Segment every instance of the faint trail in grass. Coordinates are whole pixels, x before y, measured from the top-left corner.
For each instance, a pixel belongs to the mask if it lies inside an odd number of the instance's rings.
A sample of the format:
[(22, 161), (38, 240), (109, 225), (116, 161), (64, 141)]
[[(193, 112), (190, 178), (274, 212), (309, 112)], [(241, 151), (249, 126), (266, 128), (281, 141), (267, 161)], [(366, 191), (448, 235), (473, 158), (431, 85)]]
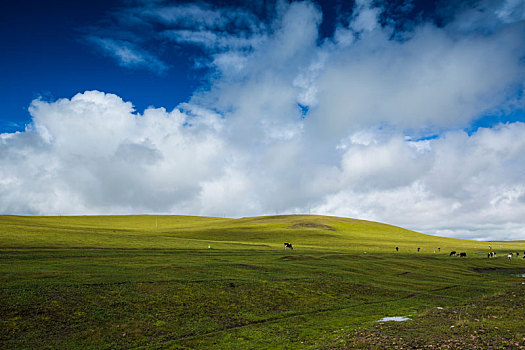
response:
[[(327, 308), (304, 312), (300, 312), (278, 317), (274, 317), (266, 319), (248, 322), (243, 324), (229, 326), (219, 330), (198, 334), (193, 334), (173, 339), (166, 340), (153, 345), (156, 348), (183, 341), (203, 338), (234, 330), (261, 324), (268, 324), (274, 322), (282, 321), (300, 317), (318, 314), (322, 314), (337, 311), (341, 311), (359, 308), (365, 305), (373, 305), (397, 302), (403, 300), (421, 296), (425, 296), (428, 292), (432, 292), (454, 288), (460, 285), (452, 285), (442, 288), (435, 289), (427, 292), (415, 292), (399, 298), (393, 299), (369, 302), (365, 302), (354, 305), (335, 308)], [(140, 346), (133, 349), (142, 349), (151, 348), (151, 344), (147, 346)]]
[[(223, 278), (225, 279), (184, 279), (180, 279), (148, 281), (126, 281), (104, 282), (83, 283), (73, 284), (60, 284), (61, 287), (95, 287), (108, 286), (127, 285), (150, 284), (185, 284), (194, 283), (198, 284), (202, 283), (221, 282), (227, 283), (234, 282), (253, 282), (249, 279)], [(271, 281), (280, 282), (307, 281), (314, 281), (314, 279), (307, 277), (294, 277), (292, 278), (286, 278), (274, 279)], [(0, 290), (6, 290), (27, 289), (32, 287), (25, 286), (0, 286)], [(281, 290), (281, 288), (275, 288)]]
[(441, 290), (445, 290), (461, 286), (459, 285), (451, 285), (453, 286), (449, 286), (441, 288), (431, 290), (430, 292), (441, 291)]

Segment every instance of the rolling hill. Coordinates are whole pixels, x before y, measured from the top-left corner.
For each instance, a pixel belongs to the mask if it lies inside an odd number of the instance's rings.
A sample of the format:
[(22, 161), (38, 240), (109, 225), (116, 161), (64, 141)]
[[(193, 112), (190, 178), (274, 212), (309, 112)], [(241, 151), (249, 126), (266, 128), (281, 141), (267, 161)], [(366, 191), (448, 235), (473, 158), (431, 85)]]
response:
[[(397, 245), (401, 252), (412, 252), (421, 247), (421, 253), (432, 253), (440, 248), (442, 252), (453, 250), (468, 250), (474, 252), (486, 252), (489, 243), (467, 240), (446, 238), (422, 234), (394, 226), (368, 221), (316, 215), (291, 215), (258, 217), (235, 219), (188, 216), (161, 216), (140, 215), (136, 216), (76, 216), (54, 217), (18, 216), (0, 216), (0, 247), (127, 248), (150, 248), (175, 249), (179, 248), (204, 249), (210, 245), (217, 249), (275, 249), (282, 248), (284, 242), (292, 242), (296, 250), (310, 250), (392, 252)], [(498, 242), (494, 247), (502, 249), (512, 248), (512, 243)]]
[[(182, 216), (142, 216), (98, 216), (52, 217), (0, 216), (0, 348), (13, 349), (51, 348), (56, 349), (276, 349), (330, 349), (391, 347), (392, 341), (410, 347), (422, 347), (431, 341), (434, 347), (445, 341), (457, 348), (490, 348), (504, 344), (525, 345), (522, 333), (523, 316), (521, 311), (525, 293), (521, 281), (525, 275), (525, 259), (486, 259), (489, 244), (502, 256), (504, 252), (523, 250), (522, 242), (483, 242), (437, 237), (379, 223), (344, 218), (308, 215), (272, 216), (234, 219)], [(386, 316), (409, 316), (410, 320), (396, 327), (385, 328), (376, 322)], [(449, 257), (449, 250), (467, 251), (467, 258)], [(283, 242), (293, 242), (294, 250), (284, 250)]]

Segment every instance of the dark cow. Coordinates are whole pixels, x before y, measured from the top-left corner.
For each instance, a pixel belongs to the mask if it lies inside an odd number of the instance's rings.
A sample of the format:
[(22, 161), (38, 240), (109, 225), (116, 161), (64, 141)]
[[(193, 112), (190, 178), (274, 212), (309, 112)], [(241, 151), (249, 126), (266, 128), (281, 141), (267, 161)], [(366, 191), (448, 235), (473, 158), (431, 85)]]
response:
[(456, 255), (456, 251), (452, 251), (449, 255), (450, 256), (455, 256)]
[(284, 243), (284, 249), (289, 248), (292, 250), (293, 250), (293, 247), (291, 243)]
[(397, 250), (395, 251), (399, 251), (399, 247), (394, 248)]
[(418, 252), (420, 252), (420, 248), (419, 247), (417, 248)]
[(462, 257), (466, 257), (466, 253), (464, 252), (462, 252), (457, 255), (457, 256)]

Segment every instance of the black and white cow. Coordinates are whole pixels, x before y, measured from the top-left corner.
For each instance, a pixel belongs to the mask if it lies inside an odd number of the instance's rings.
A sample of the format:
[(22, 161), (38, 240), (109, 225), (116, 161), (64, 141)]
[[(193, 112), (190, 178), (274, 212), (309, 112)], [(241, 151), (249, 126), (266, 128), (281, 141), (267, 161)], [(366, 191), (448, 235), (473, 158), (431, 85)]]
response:
[(448, 255), (451, 256), (455, 256), (456, 255), (456, 251), (450, 251), (452, 252)]
[(292, 250), (293, 250), (293, 247), (291, 243), (289, 243), (285, 242), (284, 245), (284, 249), (289, 248)]
[(464, 252), (462, 252), (456, 255), (459, 257), (466, 257), (466, 253)]

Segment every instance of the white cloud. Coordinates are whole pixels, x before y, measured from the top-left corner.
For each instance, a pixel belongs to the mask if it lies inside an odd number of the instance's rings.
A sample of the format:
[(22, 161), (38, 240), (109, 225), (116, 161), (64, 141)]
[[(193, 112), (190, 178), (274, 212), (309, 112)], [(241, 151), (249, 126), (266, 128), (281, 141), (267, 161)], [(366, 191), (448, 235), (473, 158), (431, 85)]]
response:
[(508, 23), (512, 23), (517, 21), (521, 21), (525, 20), (525, 2), (522, 0), (506, 0), (499, 9), (496, 10), (496, 14), (503, 22)]
[(366, 32), (372, 31), (379, 26), (378, 21), (378, 17), (381, 12), (379, 8), (372, 6), (372, 0), (356, 0), (354, 7), (354, 12), (355, 14), (352, 22), (351, 23), (351, 27), (354, 31), (359, 32), (368, 31)]
[(162, 34), (166, 37), (177, 43), (198, 45), (210, 50), (223, 50), (227, 49), (232, 50), (247, 50), (259, 44), (262, 39), (258, 37), (245, 37), (237, 35), (236, 36), (205, 30), (167, 30)]
[[(525, 124), (517, 122), (490, 129), (481, 129), (470, 136), (463, 132), (451, 132), (438, 139), (421, 141), (427, 145), (424, 153), (418, 152), (411, 147), (411, 141), (402, 141), (396, 137), (381, 143), (355, 147), (344, 153), (341, 176), (344, 184), (338, 192), (327, 197), (325, 202), (317, 207), (318, 212), (347, 216), (353, 216), (397, 224), (427, 232), (474, 238), (523, 238), (525, 233), (523, 214), (525, 210), (525, 185), (523, 178), (525, 167), (523, 160), (525, 149)], [(482, 229), (484, 224), (491, 229)]]
[[(220, 121), (212, 121), (213, 115), (209, 113), (207, 122), (190, 123), (193, 117), (178, 110), (168, 112), (163, 109), (148, 109), (141, 115), (134, 113), (131, 104), (123, 101), (117, 96), (94, 91), (75, 95), (72, 99), (62, 99), (55, 102), (34, 101), (30, 109), (33, 119), (33, 126), (27, 132), (2, 136), (2, 179), (15, 179), (1, 186), (1, 212), (73, 214), (111, 212), (171, 211), (175, 206), (181, 211), (200, 191), (199, 183), (222, 173), (222, 155), (224, 144), (212, 131)], [(29, 195), (22, 197), (15, 195), (26, 191)]]
[(134, 8), (133, 14), (146, 21), (151, 22), (159, 22), (171, 28), (180, 28), (202, 30), (220, 31), (224, 32), (228, 29), (234, 28), (238, 30), (254, 32), (261, 30), (264, 26), (260, 21), (255, 14), (250, 11), (232, 7), (215, 8), (211, 5), (203, 2), (198, 4), (165, 5), (161, 3), (151, 5), (141, 6)]
[(119, 40), (108, 38), (102, 38), (95, 36), (88, 36), (87, 40), (95, 45), (102, 50), (103, 53), (116, 59), (119, 65), (130, 68), (145, 68), (161, 74), (169, 67), (155, 56), (142, 49), (139, 48), (131, 42), (123, 40)]
[[(221, 56), (225, 51), (232, 55), (237, 51), (243, 52), (252, 50), (264, 42), (270, 29), (252, 10), (230, 7), (218, 7), (202, 2), (198, 4), (187, 3), (175, 5), (163, 2), (139, 2), (131, 3), (129, 8), (116, 11), (106, 18), (105, 25), (96, 26), (85, 29), (89, 34), (85, 38), (105, 55), (115, 58), (120, 66), (131, 68), (145, 68), (157, 73), (162, 73), (171, 67), (166, 63), (172, 49), (190, 46), (198, 46), (211, 56)], [(207, 62), (223, 63), (226, 61), (223, 56), (215, 60), (208, 57)], [(162, 48), (157, 52), (153, 51), (153, 47)], [(198, 57), (196, 64), (197, 66), (202, 58)], [(251, 4), (252, 7), (257, 8), (256, 4)]]
[[(492, 9), (491, 18), (500, 22), (490, 30), (472, 30), (478, 22), (485, 29), (487, 21), (465, 21), (467, 11), (443, 28), (423, 22), (401, 41), (391, 40), (392, 29), (378, 24), (379, 10), (362, 0), (347, 26), (339, 26), (334, 37), (319, 41), (320, 9), (310, 2), (279, 3), (276, 18), (266, 26), (256, 24), (254, 19), (242, 11), (223, 18), (224, 10), (192, 5), (171, 8), (171, 12), (159, 12), (156, 3), (143, 18), (185, 28), (171, 28), (174, 39), (209, 48), (208, 67), (213, 71), (208, 86), (172, 111), (150, 108), (140, 113), (116, 95), (90, 91), (52, 102), (34, 100), (29, 110), (34, 120), (25, 132), (0, 134), (0, 212), (43, 214), (129, 213), (151, 212), (229, 216), (311, 212), (383, 221), (428, 233), (475, 238), (525, 239), (525, 125), (518, 122), (479, 129), (470, 135), (462, 131), (482, 115), (520, 108), (525, 72), (521, 58), (525, 52), (522, 35), (524, 24), (516, 19), (513, 2)], [(154, 58), (134, 58), (139, 46), (127, 58), (139, 64), (152, 64)], [(233, 23), (242, 29), (229, 36), (221, 30)], [(207, 17), (198, 28), (193, 17), (205, 13)]]
[(361, 39), (351, 46), (335, 53), (325, 63), (326, 68), (319, 78), (317, 100), (319, 104), (312, 117), (319, 119), (316, 128), (328, 128), (327, 134), (341, 136), (350, 129), (366, 128), (370, 125), (389, 124), (408, 129), (422, 129), (428, 126), (436, 128), (463, 128), (488, 111), (505, 103), (512, 90), (517, 92), (524, 77), (524, 68), (516, 52), (523, 51), (523, 42), (520, 29), (509, 29), (488, 37), (475, 35), (457, 38), (442, 29), (427, 25), (416, 30), (411, 40), (401, 42), (389, 40), (389, 33), (379, 29), (368, 34), (363, 34)]
[(149, 18), (153, 20), (158, 20), (165, 24), (171, 25), (173, 24), (185, 27), (190, 27), (198, 22), (200, 27), (207, 28), (223, 28), (228, 22), (227, 17), (220, 11), (214, 10), (205, 4), (186, 4), (179, 6), (156, 6), (145, 10), (141, 9), (139, 16)]

